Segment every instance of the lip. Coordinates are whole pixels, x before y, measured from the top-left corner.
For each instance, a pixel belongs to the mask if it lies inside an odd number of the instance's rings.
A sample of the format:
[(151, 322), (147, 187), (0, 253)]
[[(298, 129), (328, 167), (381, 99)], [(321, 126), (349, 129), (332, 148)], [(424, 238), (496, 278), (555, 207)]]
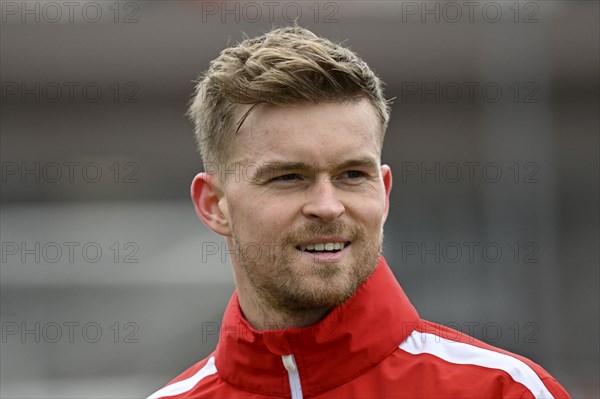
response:
[[(336, 252), (311, 252), (303, 251), (297, 248), (296, 249), (300, 254), (300, 259), (306, 259), (313, 262), (318, 263), (325, 263), (323, 264), (332, 263), (336, 263), (340, 262), (347, 253), (352, 245), (346, 245), (343, 249)], [(322, 240), (317, 242), (323, 242)], [(330, 241), (324, 241), (327, 242), (332, 242)]]

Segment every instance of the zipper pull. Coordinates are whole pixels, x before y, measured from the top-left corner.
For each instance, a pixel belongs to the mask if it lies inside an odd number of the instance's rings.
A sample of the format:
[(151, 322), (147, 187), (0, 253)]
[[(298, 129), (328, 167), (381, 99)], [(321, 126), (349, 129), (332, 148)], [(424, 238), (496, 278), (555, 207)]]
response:
[(296, 372), (297, 368), (293, 354), (289, 354), (291, 355), (283, 355), (282, 358), (284, 366), (288, 372)]

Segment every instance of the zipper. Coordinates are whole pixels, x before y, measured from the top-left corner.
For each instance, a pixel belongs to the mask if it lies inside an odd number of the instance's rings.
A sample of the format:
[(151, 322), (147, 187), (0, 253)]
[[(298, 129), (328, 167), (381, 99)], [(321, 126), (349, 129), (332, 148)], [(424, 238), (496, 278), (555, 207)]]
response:
[(287, 369), (292, 399), (303, 399), (302, 391), (298, 369), (293, 354), (288, 355), (282, 355), (283, 366)]

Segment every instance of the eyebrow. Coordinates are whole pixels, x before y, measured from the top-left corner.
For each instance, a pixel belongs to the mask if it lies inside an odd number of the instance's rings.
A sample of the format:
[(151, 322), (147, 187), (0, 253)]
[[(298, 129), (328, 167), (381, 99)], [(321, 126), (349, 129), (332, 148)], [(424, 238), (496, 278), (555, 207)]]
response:
[(377, 168), (379, 165), (379, 161), (374, 158), (366, 156), (358, 158), (346, 160), (338, 164), (334, 164), (332, 163), (320, 165), (317, 163), (308, 163), (301, 161), (296, 162), (292, 161), (267, 161), (260, 165), (252, 175), (252, 179), (258, 179), (263, 178), (266, 176), (274, 176), (274, 172), (279, 171), (312, 171), (325, 169), (329, 169), (333, 166), (337, 170), (353, 167), (368, 167)]

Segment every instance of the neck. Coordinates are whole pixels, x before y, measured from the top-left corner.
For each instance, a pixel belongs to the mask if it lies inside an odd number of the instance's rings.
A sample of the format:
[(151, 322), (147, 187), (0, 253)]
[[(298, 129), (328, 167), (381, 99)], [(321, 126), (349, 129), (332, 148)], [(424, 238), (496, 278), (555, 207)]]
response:
[(315, 324), (324, 318), (330, 310), (329, 308), (318, 308), (292, 312), (274, 308), (262, 300), (250, 289), (246, 287), (238, 285), (238, 297), (241, 310), (244, 317), (253, 328), (258, 331), (271, 330), (276, 330), (292, 328), (302, 328)]

